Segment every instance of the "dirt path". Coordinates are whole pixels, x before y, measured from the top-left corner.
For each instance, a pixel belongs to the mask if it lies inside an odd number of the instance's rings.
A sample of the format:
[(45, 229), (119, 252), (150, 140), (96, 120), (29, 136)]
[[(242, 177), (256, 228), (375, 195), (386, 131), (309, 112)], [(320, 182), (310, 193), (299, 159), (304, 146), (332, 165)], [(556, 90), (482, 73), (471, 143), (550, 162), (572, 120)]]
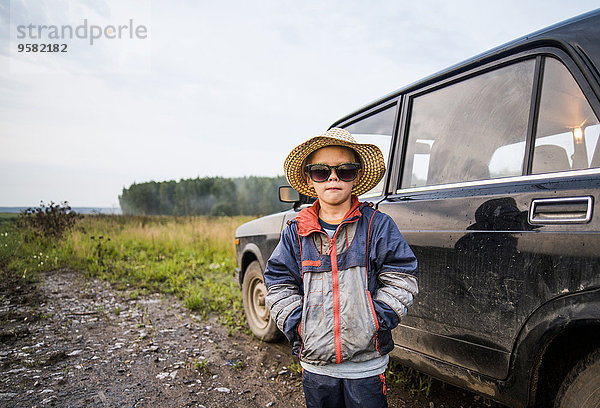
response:
[[(304, 407), (300, 376), (290, 367), (297, 366), (286, 343), (267, 344), (243, 333), (228, 336), (227, 329), (217, 323), (215, 318), (204, 320), (182, 307), (177, 300), (157, 295), (136, 299), (132, 292), (115, 290), (106, 282), (85, 279), (72, 271), (61, 271), (44, 275), (38, 289), (31, 287), (15, 287), (4, 281), (0, 289), (0, 407), (189, 407)], [(483, 399), (436, 382), (429, 398), (413, 395), (391, 386), (388, 394), (391, 407), (429, 408), (434, 407), (459, 408), (498, 407)]]

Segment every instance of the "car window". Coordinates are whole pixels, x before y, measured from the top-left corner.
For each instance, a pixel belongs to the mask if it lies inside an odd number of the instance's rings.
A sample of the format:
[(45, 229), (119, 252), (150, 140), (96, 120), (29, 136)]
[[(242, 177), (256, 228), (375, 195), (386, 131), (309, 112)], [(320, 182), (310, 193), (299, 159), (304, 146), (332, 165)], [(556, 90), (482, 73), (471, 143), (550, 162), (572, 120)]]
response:
[[(376, 145), (382, 152), (386, 166), (386, 175), (388, 166), (396, 108), (396, 105), (392, 105), (384, 110), (345, 127), (355, 138), (359, 143), (368, 143)], [(381, 181), (372, 189), (360, 197), (378, 196), (383, 194), (385, 174)]]
[(532, 170), (534, 174), (568, 170), (585, 169), (591, 167), (600, 167), (600, 154), (596, 154), (598, 138), (600, 128), (598, 120), (587, 101), (583, 93), (566, 67), (559, 61), (553, 58), (545, 58), (539, 113), (535, 141), (532, 166)]
[[(525, 155), (524, 151), (535, 67), (535, 61), (530, 59), (484, 73), (413, 98), (408, 132), (407, 153), (401, 184), (402, 188), (407, 188), (509, 176), (521, 174)], [(523, 148), (516, 147), (502, 151), (502, 147), (517, 144), (523, 142)]]

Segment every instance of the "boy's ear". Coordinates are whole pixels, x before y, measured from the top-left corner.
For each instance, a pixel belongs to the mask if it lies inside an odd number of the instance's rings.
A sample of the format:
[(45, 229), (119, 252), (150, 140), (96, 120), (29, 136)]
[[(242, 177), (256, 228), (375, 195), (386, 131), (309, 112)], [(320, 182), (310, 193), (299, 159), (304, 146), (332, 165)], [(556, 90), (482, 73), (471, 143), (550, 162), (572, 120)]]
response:
[(363, 173), (363, 170), (361, 169), (358, 170), (357, 176), (353, 182), (353, 186), (356, 186), (360, 180), (361, 177)]
[(313, 181), (308, 174), (309, 173), (304, 172), (303, 175), (305, 177), (308, 187), (314, 187)]

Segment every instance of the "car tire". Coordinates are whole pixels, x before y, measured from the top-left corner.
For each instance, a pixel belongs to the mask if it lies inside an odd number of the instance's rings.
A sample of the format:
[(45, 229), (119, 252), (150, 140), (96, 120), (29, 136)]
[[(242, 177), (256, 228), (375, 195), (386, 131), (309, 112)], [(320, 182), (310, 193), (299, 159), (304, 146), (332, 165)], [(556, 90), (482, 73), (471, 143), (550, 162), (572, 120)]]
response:
[(588, 355), (583, 359), (572, 369), (563, 382), (557, 395), (554, 408), (596, 408), (600, 407), (600, 348)]
[(253, 261), (248, 266), (244, 275), (242, 289), (243, 304), (248, 324), (251, 330), (256, 337), (268, 342), (273, 342), (279, 339), (281, 334), (277, 327), (275, 322), (271, 319), (269, 309), (266, 303), (265, 299), (267, 291), (264, 281), (263, 272), (258, 261)]

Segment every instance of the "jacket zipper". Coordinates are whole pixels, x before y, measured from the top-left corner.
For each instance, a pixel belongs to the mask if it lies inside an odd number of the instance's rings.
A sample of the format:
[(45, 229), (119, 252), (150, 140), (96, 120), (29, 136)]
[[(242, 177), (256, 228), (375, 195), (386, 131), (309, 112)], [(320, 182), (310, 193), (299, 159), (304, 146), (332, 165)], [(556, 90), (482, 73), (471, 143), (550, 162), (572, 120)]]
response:
[[(336, 357), (336, 363), (340, 364), (342, 361), (341, 326), (340, 321), (340, 307), (339, 284), (339, 278), (337, 260), (337, 254), (336, 241), (337, 235), (343, 225), (352, 223), (349, 220), (340, 224), (335, 232), (333, 237), (329, 239), (329, 248), (326, 254), (330, 255), (332, 270), (333, 301), (334, 323), (334, 338)], [(357, 220), (351, 221), (356, 222)]]
[(332, 269), (333, 300), (334, 324), (334, 334), (336, 358), (336, 363), (338, 364), (342, 362), (341, 340), (340, 310), (339, 287), (339, 281), (337, 261), (337, 255), (335, 239), (337, 232), (332, 239), (330, 239), (330, 246), (328, 252), (330, 253)]

